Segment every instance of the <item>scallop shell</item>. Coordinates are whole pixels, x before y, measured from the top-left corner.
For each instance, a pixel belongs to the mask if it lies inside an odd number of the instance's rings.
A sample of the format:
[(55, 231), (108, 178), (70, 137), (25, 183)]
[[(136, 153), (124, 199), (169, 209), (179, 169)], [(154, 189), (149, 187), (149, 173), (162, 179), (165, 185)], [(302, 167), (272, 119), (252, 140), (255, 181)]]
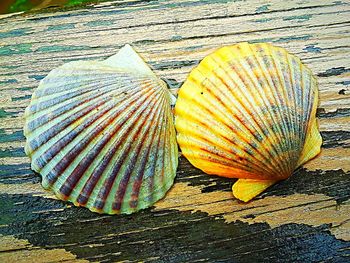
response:
[(30, 104), (26, 110), (24, 132), (27, 139), (25, 150), (31, 161), (31, 168), (42, 175), (42, 187), (52, 190), (60, 199), (72, 201), (76, 206), (84, 206), (95, 212), (112, 214), (119, 213), (131, 213), (150, 206), (164, 196), (173, 183), (176, 172), (178, 157), (175, 131), (171, 107), (171, 95), (163, 81), (162, 82), (128, 44), (115, 55), (102, 62), (93, 61), (85, 62), (70, 62), (50, 72), (35, 91)]
[(295, 56), (290, 54), (284, 49), (267, 44), (254, 44), (243, 43), (221, 48), (204, 58), (198, 66), (192, 71), (179, 91), (175, 109), (175, 125), (178, 133), (177, 140), (184, 155), (193, 165), (207, 173), (226, 177), (241, 178), (233, 188), (234, 195), (245, 202), (249, 200), (277, 181), (288, 178), (296, 168), (319, 153), (322, 140), (318, 130), (315, 116), (318, 100), (318, 94), (317, 83), (310, 70)]

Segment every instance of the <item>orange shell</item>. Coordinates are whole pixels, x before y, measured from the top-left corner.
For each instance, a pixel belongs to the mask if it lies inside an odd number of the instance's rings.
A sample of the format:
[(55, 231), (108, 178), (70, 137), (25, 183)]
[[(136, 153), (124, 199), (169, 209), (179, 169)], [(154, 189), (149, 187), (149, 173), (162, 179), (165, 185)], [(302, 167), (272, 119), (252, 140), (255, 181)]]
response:
[[(267, 44), (254, 44), (243, 43), (221, 48), (204, 58), (198, 66), (194, 68), (179, 91), (178, 98), (175, 108), (175, 125), (178, 133), (177, 140), (184, 155), (193, 165), (207, 173), (227, 177), (258, 180), (277, 181), (288, 178), (296, 168), (318, 154), (322, 143), (322, 139), (318, 131), (315, 114), (318, 102), (318, 94), (317, 83), (310, 69), (303, 65), (297, 57), (290, 54), (284, 49)], [(271, 184), (264, 183), (266, 189)]]

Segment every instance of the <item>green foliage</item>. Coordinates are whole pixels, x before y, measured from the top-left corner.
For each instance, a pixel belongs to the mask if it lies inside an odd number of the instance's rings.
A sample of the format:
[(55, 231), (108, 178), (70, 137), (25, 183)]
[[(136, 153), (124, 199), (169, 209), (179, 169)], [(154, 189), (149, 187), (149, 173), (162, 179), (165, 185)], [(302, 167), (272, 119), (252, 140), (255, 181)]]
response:
[(9, 11), (10, 13), (13, 12), (27, 11), (29, 10), (34, 7), (33, 6), (32, 3), (28, 0), (17, 0), (9, 7)]
[[(14, 0), (14, 2), (8, 9), (8, 13), (24, 11), (27, 11), (35, 7), (30, 0)], [(104, 0), (67, 0), (65, 4), (63, 5), (69, 7), (78, 5), (89, 2), (100, 2)], [(62, 1), (57, 1), (57, 4), (62, 4)], [(54, 2), (56, 1), (51, 1), (52, 4), (56, 3)]]
[(93, 0), (68, 0), (66, 4), (64, 5), (67, 6), (73, 6), (88, 2), (100, 2), (96, 0), (95, 1)]

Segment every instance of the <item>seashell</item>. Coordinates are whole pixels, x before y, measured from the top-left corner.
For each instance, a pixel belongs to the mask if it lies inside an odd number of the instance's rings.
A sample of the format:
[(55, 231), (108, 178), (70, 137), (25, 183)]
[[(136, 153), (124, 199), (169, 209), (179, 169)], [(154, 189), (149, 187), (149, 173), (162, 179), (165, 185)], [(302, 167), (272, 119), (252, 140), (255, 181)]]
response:
[(171, 105), (171, 95), (165, 83), (158, 78), (128, 44), (115, 55), (102, 62), (93, 61), (85, 62), (80, 61), (68, 63), (50, 72), (35, 91), (30, 104), (26, 110), (24, 133), (27, 139), (25, 147), (26, 154), (31, 158), (31, 168), (42, 175), (42, 187), (52, 190), (60, 199), (72, 202), (77, 206), (84, 206), (95, 212), (111, 214), (120, 213), (131, 213), (149, 207), (164, 196), (174, 182), (178, 160), (178, 152)]
[(310, 69), (303, 65), (297, 57), (288, 53), (285, 49), (266, 44), (255, 44), (241, 43), (236, 45), (221, 48), (204, 58), (198, 66), (192, 71), (179, 91), (175, 109), (175, 125), (177, 132), (177, 140), (184, 156), (196, 167), (207, 173), (226, 177), (241, 178), (233, 185), (233, 193), (239, 200), (248, 201), (278, 181), (288, 178), (296, 168), (317, 155), (320, 151), (322, 139), (319, 133), (315, 117), (318, 100), (318, 94), (317, 83)]

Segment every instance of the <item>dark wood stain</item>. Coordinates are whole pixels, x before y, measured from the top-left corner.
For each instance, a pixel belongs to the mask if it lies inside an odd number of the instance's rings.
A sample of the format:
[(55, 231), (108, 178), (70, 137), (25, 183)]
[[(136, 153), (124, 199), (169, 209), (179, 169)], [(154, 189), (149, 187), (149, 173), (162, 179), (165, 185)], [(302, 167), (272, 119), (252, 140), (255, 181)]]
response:
[[(49, 209), (55, 208), (59, 209), (65, 206), (64, 202), (48, 200), (43, 198), (23, 195), (0, 195), (2, 203), (1, 214), (7, 216), (1, 219), (1, 223), (10, 223), (10, 225), (0, 229), (0, 233), (6, 235), (13, 235), (22, 239), (28, 239), (31, 244), (44, 248), (63, 248), (84, 259), (92, 261), (111, 262), (122, 260), (138, 261), (153, 258), (152, 262), (180, 262), (207, 259), (211, 261), (234, 262), (317, 262), (331, 258), (338, 262), (348, 256), (346, 249), (349, 247), (350, 243), (338, 240), (328, 231), (327, 226), (313, 227), (301, 224), (288, 224), (272, 229), (266, 223), (258, 223), (251, 225), (239, 221), (228, 224), (222, 219), (217, 219), (200, 212), (193, 213), (172, 211), (153, 212), (146, 210), (139, 213), (127, 216), (108, 216), (100, 217), (84, 209), (75, 207), (59, 212), (54, 212), (43, 214), (33, 214), (32, 212), (41, 210), (45, 207)], [(147, 231), (132, 233), (137, 225), (143, 226)], [(19, 207), (13, 204), (23, 202)], [(96, 243), (104, 245), (94, 247)]]

